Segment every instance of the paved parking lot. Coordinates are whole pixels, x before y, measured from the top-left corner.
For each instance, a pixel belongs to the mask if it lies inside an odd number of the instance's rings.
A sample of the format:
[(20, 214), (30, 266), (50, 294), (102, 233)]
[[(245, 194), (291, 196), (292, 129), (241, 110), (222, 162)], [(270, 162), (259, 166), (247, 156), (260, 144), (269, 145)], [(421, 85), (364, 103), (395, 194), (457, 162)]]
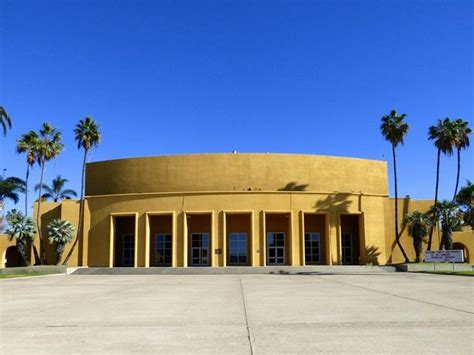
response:
[(414, 274), (387, 273), (362, 275), (71, 275), (0, 281), (0, 354), (28, 353), (213, 353), (264, 354), (287, 353), (443, 353), (469, 354), (473, 352), (474, 279), (467, 277)]

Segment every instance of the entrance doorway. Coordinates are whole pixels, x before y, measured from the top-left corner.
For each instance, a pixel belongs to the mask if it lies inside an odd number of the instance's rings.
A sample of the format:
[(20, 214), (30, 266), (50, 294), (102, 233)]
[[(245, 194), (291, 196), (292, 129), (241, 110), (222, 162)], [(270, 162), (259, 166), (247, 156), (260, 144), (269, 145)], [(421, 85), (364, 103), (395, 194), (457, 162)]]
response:
[(247, 266), (251, 265), (252, 235), (252, 220), (251, 222), (252, 214), (250, 213), (225, 213), (225, 223), (226, 245), (226, 265), (235, 266)]
[(326, 232), (327, 226), (326, 215), (314, 213), (304, 213), (304, 248), (303, 246), (304, 253), (304, 265), (310, 265), (327, 264), (326, 251)]
[(267, 265), (285, 265), (285, 233), (281, 232), (268, 232), (267, 235)]
[(341, 263), (344, 265), (359, 265), (360, 261), (360, 246), (359, 227), (359, 223), (360, 215), (340, 215), (341, 237), (340, 241), (341, 249)]
[(7, 248), (5, 255), (5, 266), (6, 268), (24, 266), (23, 263), (20, 253), (18, 251), (17, 246), (11, 246)]
[(209, 233), (191, 233), (191, 266), (207, 266), (209, 263)]
[(264, 261), (266, 265), (291, 265), (292, 258), (291, 257), (292, 252), (291, 241), (292, 240), (291, 233), (291, 213), (277, 212), (273, 213), (265, 213), (265, 229), (266, 233), (265, 238), (265, 259)]
[(149, 259), (149, 263), (150, 267), (167, 267), (172, 266), (173, 240), (173, 214), (161, 214), (159, 215), (149, 215), (149, 234), (150, 238)]
[(210, 266), (212, 263), (212, 222), (213, 218), (211, 213), (197, 213), (195, 214), (186, 214), (186, 224), (188, 232), (187, 243), (188, 241), (188, 266)]
[(135, 216), (114, 216), (115, 224), (115, 250), (114, 267), (135, 267)]

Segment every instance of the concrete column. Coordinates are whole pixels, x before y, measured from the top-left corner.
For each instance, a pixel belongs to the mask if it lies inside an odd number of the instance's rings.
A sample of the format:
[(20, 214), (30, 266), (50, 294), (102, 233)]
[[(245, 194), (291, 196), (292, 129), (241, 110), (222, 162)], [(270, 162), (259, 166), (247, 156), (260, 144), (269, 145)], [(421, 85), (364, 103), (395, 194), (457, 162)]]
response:
[(183, 222), (182, 220), (183, 236), (183, 267), (187, 267), (188, 265), (188, 236), (187, 219), (187, 215), (184, 211), (182, 214)]
[(150, 220), (149, 222), (150, 216), (147, 214), (145, 214), (145, 247), (144, 266), (149, 268), (150, 264)]
[(178, 240), (177, 219), (176, 214), (174, 211), (172, 214), (172, 267), (177, 267), (178, 265)]
[(228, 266), (227, 265), (227, 235), (226, 218), (226, 214), (225, 212), (221, 212), (221, 226), (222, 226), (221, 230), (222, 230), (221, 238), (222, 244), (221, 242), (222, 248), (221, 254), (222, 256), (222, 261), (221, 265), (224, 267)]
[(339, 213), (336, 211), (331, 211), (328, 216), (329, 218), (329, 232), (328, 237), (330, 257), (330, 265), (337, 265), (341, 263), (340, 256), (340, 222)]

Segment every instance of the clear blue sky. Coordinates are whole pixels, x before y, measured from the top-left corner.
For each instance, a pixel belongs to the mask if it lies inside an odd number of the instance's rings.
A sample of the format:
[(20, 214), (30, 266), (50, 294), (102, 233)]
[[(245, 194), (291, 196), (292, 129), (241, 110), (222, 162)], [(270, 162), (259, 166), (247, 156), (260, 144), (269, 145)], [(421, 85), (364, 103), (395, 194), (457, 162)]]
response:
[[(382, 138), (379, 131), (380, 117), (394, 108), (407, 114), (411, 128), (404, 147), (399, 150), (399, 192), (417, 198), (432, 198), (434, 192), (436, 151), (427, 139), (427, 128), (439, 118), (460, 117), (473, 121), (473, 1), (241, 1), (104, 1), (43, 1), (1, 0), (0, 5), (0, 102), (11, 114), (15, 125), (6, 138), (0, 138), (0, 169), (7, 168), (7, 175), (25, 176), (24, 157), (14, 154), (14, 143), (21, 133), (38, 128), (43, 121), (49, 121), (64, 132), (65, 153), (47, 166), (46, 182), (59, 174), (70, 179), (70, 186), (79, 190), (81, 157), (73, 140), (72, 129), (79, 119), (91, 115), (101, 124), (103, 143), (91, 156), (92, 161), (134, 156), (207, 152), (281, 152), (332, 155), (388, 160), (391, 174), (390, 147)], [(455, 158), (442, 158), (441, 197), (450, 198), (454, 189)], [(473, 179), (473, 148), (463, 155), (462, 183), (467, 178)], [(39, 169), (35, 168), (32, 179), (36, 184)]]

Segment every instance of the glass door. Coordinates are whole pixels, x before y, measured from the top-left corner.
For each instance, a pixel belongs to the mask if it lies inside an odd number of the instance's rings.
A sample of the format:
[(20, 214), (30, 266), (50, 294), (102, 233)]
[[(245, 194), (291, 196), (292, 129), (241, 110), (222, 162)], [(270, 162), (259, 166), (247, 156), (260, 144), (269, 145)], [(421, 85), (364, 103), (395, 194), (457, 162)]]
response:
[(122, 240), (122, 265), (125, 267), (133, 267), (134, 265), (134, 235), (123, 235)]
[(305, 264), (309, 265), (314, 264), (319, 264), (320, 262), (320, 234), (318, 233), (305, 233)]
[(229, 265), (247, 265), (247, 249), (248, 251), (247, 244), (247, 233), (229, 233)]
[(353, 264), (352, 249), (352, 234), (350, 233), (342, 233), (341, 237), (342, 255), (342, 264)]
[(155, 237), (155, 243), (154, 266), (171, 266), (172, 262), (172, 236), (169, 234), (157, 234)]
[(276, 232), (268, 232), (267, 235), (267, 265), (285, 265), (285, 233), (280, 232), (274, 233)]
[(208, 258), (209, 250), (209, 233), (192, 233), (191, 238), (191, 266), (209, 266), (209, 256)]

